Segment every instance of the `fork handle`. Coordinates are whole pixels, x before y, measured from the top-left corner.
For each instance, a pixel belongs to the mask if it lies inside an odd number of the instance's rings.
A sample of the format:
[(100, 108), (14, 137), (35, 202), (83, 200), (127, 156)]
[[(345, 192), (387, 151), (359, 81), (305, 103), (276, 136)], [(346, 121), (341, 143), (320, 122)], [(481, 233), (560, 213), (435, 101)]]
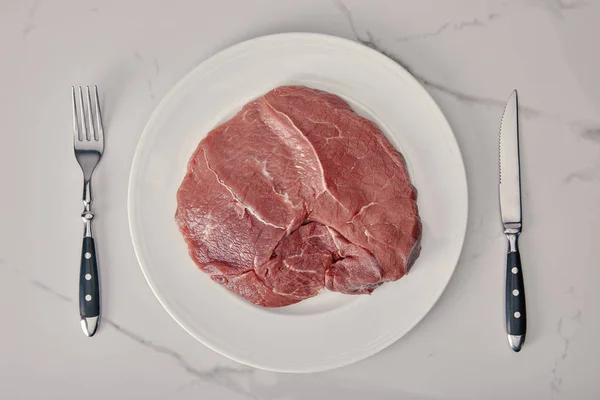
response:
[(82, 329), (87, 336), (93, 336), (97, 330), (100, 314), (100, 299), (98, 269), (94, 238), (86, 235), (83, 240), (81, 259), (79, 285), (79, 303)]

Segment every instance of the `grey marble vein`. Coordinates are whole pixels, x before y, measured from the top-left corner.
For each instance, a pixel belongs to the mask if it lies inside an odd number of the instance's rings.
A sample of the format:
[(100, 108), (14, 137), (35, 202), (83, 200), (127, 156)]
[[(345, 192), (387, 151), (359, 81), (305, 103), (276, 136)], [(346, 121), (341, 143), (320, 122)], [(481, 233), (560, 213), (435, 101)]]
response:
[[(569, 335), (565, 333), (565, 318), (561, 317), (558, 321), (556, 330), (557, 334), (563, 341), (563, 348), (559, 355), (555, 359), (552, 371), (552, 378), (550, 382), (550, 389), (552, 398), (561, 393), (561, 387), (563, 379), (560, 373), (560, 369), (561, 365), (568, 356), (569, 349), (572, 341), (575, 337), (576, 333)], [(573, 316), (567, 318), (567, 322), (573, 323), (579, 325), (582, 314), (582, 310), (578, 310)]]
[(442, 25), (434, 31), (424, 33), (405, 36), (396, 38), (396, 42), (403, 42), (417, 40), (421, 40), (436, 36), (449, 31), (460, 31), (465, 28), (482, 27), (487, 26), (489, 22), (494, 20), (500, 15), (496, 13), (491, 13), (483, 20), (478, 18), (474, 18), (470, 20), (462, 21), (455, 23), (447, 22)]
[[(466, 103), (472, 103), (476, 104), (504, 108), (506, 100), (501, 100), (465, 93), (440, 83), (435, 82), (425, 77), (418, 73), (409, 65), (396, 54), (386, 50), (379, 44), (378, 40), (374, 38), (370, 31), (366, 30), (364, 36), (357, 31), (354, 20), (350, 11), (341, 1), (336, 1), (335, 3), (347, 20), (353, 35), (356, 41), (385, 55), (399, 64), (421, 83), (428, 88), (436, 90), (452, 97), (459, 101)], [(520, 105), (519, 110), (522, 116), (527, 117), (539, 117), (543, 112), (527, 106)]]
[[(241, 366), (236, 368), (224, 366), (217, 366), (208, 370), (200, 370), (191, 365), (181, 354), (165, 346), (157, 344), (128, 329), (108, 318), (102, 316), (102, 322), (104, 326), (109, 326), (122, 335), (140, 345), (150, 349), (155, 352), (170, 357), (181, 368), (195, 379), (184, 386), (188, 386), (197, 382), (204, 381), (223, 386), (240, 394), (251, 395), (238, 386), (231, 379), (230, 375), (251, 374), (255, 370), (250, 367)], [(74, 300), (69, 297), (58, 292), (42, 282), (36, 279), (24, 276), (19, 270), (12, 268), (12, 272), (26, 279), (34, 287), (66, 303), (74, 303)]]
[[(414, 68), (394, 52), (385, 49), (371, 33), (369, 30), (365, 30), (364, 34), (359, 33), (351, 12), (345, 4), (339, 0), (334, 0), (334, 2), (345, 18), (348, 22), (353, 36), (356, 41), (385, 55), (399, 64), (418, 80), (423, 85), (429, 89), (437, 91), (453, 98), (463, 103), (492, 107), (503, 109), (506, 103), (506, 99), (498, 99), (466, 93), (438, 82), (432, 80), (416, 72)], [(588, 123), (580, 121), (567, 120), (563, 117), (554, 113), (543, 111), (520, 103), (519, 108), (519, 112), (522, 119), (540, 118), (544, 118), (567, 124), (573, 126), (581, 127)], [(498, 14), (490, 14), (492, 19), (496, 18)], [(591, 128), (591, 134), (598, 128)], [(590, 128), (583, 128), (589, 131)]]
[(37, 10), (38, 2), (38, 0), (34, 0), (29, 10), (28, 15), (30, 20), (33, 19)]
[[(69, 297), (62, 294), (56, 291), (47, 285), (40, 281), (36, 279), (28, 277), (22, 274), (20, 270), (16, 268), (7, 268), (13, 273), (25, 279), (33, 286), (44, 291), (45, 292), (65, 302), (73, 302)], [(0, 264), (4, 264), (4, 260), (0, 258)]]
[(566, 13), (575, 11), (584, 7), (588, 5), (588, 1), (580, 0), (530, 0), (530, 4), (531, 3), (538, 5), (548, 10), (553, 16), (564, 22)]
[(188, 363), (182, 355), (173, 350), (161, 345), (156, 344), (149, 340), (145, 339), (141, 336), (123, 327), (119, 324), (107, 318), (103, 318), (103, 323), (109, 325), (117, 331), (142, 346), (149, 348), (158, 353), (166, 355), (176, 361), (179, 366), (191, 375), (199, 377), (204, 375), (204, 372), (197, 369)]
[(56, 297), (65, 302), (72, 302), (72, 300), (68, 297), (56, 291), (50, 287), (39, 281), (35, 279), (34, 279), (29, 278), (29, 283), (38, 288), (46, 292), (51, 294)]
[(600, 127), (589, 127), (587, 128), (583, 128), (581, 133), (581, 137), (586, 140), (600, 144)]
[(205, 374), (204, 376), (196, 378), (177, 389), (174, 393), (175, 394), (179, 393), (186, 389), (193, 387), (197, 384), (203, 382), (211, 383), (225, 388), (236, 393), (255, 400), (260, 400), (259, 397), (243, 387), (232, 377), (242, 375), (249, 375), (253, 373), (254, 369), (250, 367), (242, 368), (238, 369), (226, 367), (216, 367)]
[[(153, 84), (152, 79), (147, 79), (146, 82), (150, 99), (154, 101), (155, 100), (155, 96), (153, 88)], [(152, 64), (154, 75), (157, 76), (160, 74), (160, 65), (157, 58), (152, 58)], [(134, 50), (133, 55), (136, 60), (146, 64), (147, 59), (139, 52)]]
[(148, 79), (147, 82), (149, 93), (151, 100), (154, 100), (155, 98), (154, 92), (153, 91), (152, 80)]
[(158, 353), (169, 356), (172, 359), (184, 370), (189, 374), (195, 377), (193, 381), (207, 381), (215, 383), (218, 379), (230, 374), (244, 374), (253, 372), (252, 368), (247, 367), (231, 368), (233, 367), (218, 366), (209, 370), (203, 371), (198, 369), (193, 366), (179, 353), (165, 346), (156, 344), (129, 330), (109, 319), (103, 318), (103, 322), (110, 326), (123, 335), (143, 346), (149, 348)]
[(564, 183), (568, 184), (572, 183), (576, 181), (585, 182), (591, 182), (595, 181), (600, 180), (600, 161), (589, 167), (576, 171), (569, 173), (564, 179)]
[(588, 1), (580, 0), (569, 1), (563, 0), (550, 0), (550, 5), (555, 7), (560, 10), (570, 10), (579, 9), (587, 5), (588, 5)]
[(448, 22), (442, 25), (437, 29), (435, 31), (422, 33), (420, 34), (415, 34), (396, 38), (397, 43), (398, 42), (403, 42), (415, 40), (422, 40), (431, 37), (437, 36), (445, 31), (452, 25)]
[(34, 19), (38, 6), (38, 0), (34, 0), (28, 11), (28, 17), (24, 27), (22, 30), (22, 35), (24, 39), (27, 38), (27, 37), (32, 30), (35, 29), (36, 25), (34, 23)]

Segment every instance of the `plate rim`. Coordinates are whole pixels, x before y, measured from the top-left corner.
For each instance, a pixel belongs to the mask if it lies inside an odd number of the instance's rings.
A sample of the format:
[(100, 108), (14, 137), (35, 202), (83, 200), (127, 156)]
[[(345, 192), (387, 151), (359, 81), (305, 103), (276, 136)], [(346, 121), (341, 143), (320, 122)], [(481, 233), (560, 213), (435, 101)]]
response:
[[(309, 373), (329, 370), (352, 364), (370, 357), (387, 348), (399, 340), (419, 324), (428, 313), (433, 309), (446, 289), (455, 271), (463, 251), (467, 231), (469, 216), (469, 197), (468, 182), (463, 155), (455, 134), (445, 115), (435, 100), (420, 82), (403, 66), (386, 55), (361, 43), (354, 40), (334, 35), (308, 32), (283, 32), (254, 37), (223, 48), (210, 56), (200, 61), (187, 72), (172, 86), (153, 110), (137, 142), (130, 169), (127, 194), (127, 211), (130, 236), (138, 264), (146, 281), (158, 301), (176, 323), (196, 340), (212, 350), (234, 361), (256, 368), (275, 372), (292, 373)], [(196, 72), (202, 65), (248, 44), (271, 40), (284, 37), (291, 39), (319, 39), (338, 42), (354, 46), (359, 49), (387, 64), (389, 68), (395, 69), (403, 74), (410, 83), (419, 88), (437, 112), (444, 129), (448, 130), (451, 135), (451, 142), (456, 148), (461, 170), (461, 182), (465, 196), (463, 211), (465, 215), (464, 221), (461, 226), (460, 244), (456, 259), (452, 261), (452, 269), (440, 290), (434, 294), (435, 300), (426, 312), (403, 330), (399, 331), (377, 347), (366, 348), (356, 357), (350, 360), (342, 359), (312, 368), (279, 368), (252, 362), (232, 354), (227, 350), (198, 335), (173, 313), (169, 305), (162, 299), (162, 295), (158, 288), (153, 281), (145, 266), (146, 260), (141, 250), (142, 246), (135, 234), (133, 211), (135, 194), (134, 185), (140, 166), (141, 146), (149, 137), (151, 128), (163, 113), (170, 101)]]

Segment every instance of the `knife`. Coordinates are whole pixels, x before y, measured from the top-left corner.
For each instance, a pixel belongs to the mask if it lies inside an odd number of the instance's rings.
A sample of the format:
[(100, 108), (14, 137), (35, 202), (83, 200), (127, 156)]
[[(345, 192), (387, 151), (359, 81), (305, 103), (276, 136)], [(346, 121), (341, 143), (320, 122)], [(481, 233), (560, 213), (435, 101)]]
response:
[(520, 179), (519, 136), (518, 113), (518, 99), (517, 92), (515, 89), (511, 94), (507, 103), (502, 117), (499, 138), (499, 192), (501, 217), (505, 234), (508, 240), (508, 249), (506, 267), (506, 290), (505, 299), (506, 327), (510, 346), (516, 352), (520, 351), (525, 340), (526, 332), (526, 305), (523, 275), (518, 244), (518, 240), (522, 227)]

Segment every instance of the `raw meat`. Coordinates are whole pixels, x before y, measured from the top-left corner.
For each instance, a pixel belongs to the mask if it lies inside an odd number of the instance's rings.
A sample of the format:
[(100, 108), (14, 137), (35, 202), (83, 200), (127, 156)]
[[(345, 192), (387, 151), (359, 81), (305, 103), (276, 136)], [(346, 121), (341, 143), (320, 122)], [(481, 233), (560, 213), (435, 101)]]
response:
[(214, 280), (255, 304), (267, 307), (278, 307), (292, 304), (316, 295), (325, 287), (330, 290), (350, 294), (370, 293), (385, 281), (396, 280), (403, 276), (418, 257), (420, 250), (421, 224), (416, 203), (417, 193), (409, 178), (404, 160), (373, 122), (359, 116), (341, 98), (326, 92), (299, 86), (283, 86), (275, 89), (245, 106), (233, 118), (211, 131), (199, 145), (189, 162), (187, 172), (177, 194), (176, 221), (188, 245), (190, 254), (196, 264)]

